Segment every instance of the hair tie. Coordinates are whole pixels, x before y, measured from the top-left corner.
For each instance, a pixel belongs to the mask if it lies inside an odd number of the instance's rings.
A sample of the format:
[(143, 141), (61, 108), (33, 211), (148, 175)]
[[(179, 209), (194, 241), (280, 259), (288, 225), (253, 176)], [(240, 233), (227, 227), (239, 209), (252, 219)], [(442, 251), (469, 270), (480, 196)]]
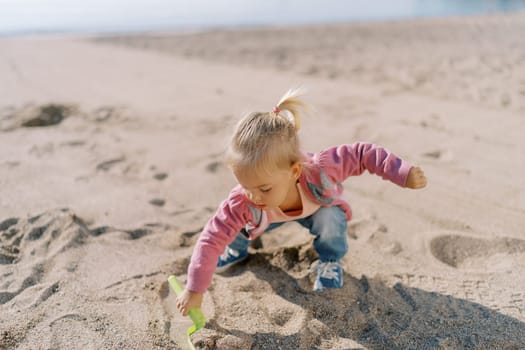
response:
[(277, 116), (280, 112), (280, 110), (276, 105), (273, 109), (273, 114), (274, 112)]

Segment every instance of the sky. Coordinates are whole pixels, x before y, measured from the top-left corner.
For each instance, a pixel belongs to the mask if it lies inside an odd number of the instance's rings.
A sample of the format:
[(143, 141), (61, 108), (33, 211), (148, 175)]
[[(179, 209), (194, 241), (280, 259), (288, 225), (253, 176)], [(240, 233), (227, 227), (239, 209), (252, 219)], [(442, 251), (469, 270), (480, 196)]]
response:
[(449, 13), (466, 13), (486, 10), (517, 7), (525, 8), (525, 0), (361, 0), (0, 0), (0, 33), (19, 32), (58, 31), (100, 31), (157, 30), (202, 27), (277, 24), (283, 25), (290, 24), (336, 22), (358, 20), (370, 20), (412, 17), (424, 15), (439, 15)]

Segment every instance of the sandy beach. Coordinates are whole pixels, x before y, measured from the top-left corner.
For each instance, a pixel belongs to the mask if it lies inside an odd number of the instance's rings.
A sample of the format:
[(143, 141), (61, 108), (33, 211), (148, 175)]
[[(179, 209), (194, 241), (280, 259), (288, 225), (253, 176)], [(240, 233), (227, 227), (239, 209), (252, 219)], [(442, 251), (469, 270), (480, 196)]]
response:
[(209, 323), (191, 339), (198, 349), (525, 349), (525, 38), (525, 13), (487, 16), (313, 26), (105, 36), (1, 37), (0, 45), (0, 349), (187, 349), (185, 333), (191, 323), (177, 313), (166, 279), (172, 273), (184, 281), (189, 260), (200, 231), (236, 182), (222, 162), (222, 154), (234, 123), (249, 111), (270, 111), (285, 90), (301, 85), (310, 91), (305, 99), (316, 111), (303, 119), (300, 134), (304, 150), (313, 152), (338, 144), (365, 141), (377, 143), (425, 170), (429, 186), (420, 192), (401, 188), (367, 173), (345, 181), (345, 194), (355, 213), (348, 230), (349, 253), (344, 257), (344, 288), (317, 293), (311, 292), (317, 259), (309, 232), (293, 222), (263, 236), (259, 245), (250, 248), (250, 258), (224, 274), (215, 276), (202, 306)]

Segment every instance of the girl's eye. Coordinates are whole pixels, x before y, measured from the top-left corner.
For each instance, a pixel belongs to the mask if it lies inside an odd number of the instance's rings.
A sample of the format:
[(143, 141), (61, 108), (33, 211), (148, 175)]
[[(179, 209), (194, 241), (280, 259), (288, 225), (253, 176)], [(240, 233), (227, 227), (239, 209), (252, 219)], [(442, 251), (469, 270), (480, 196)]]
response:
[(265, 189), (267, 188), (263, 189), (260, 189), (261, 192), (266, 193), (270, 191), (271, 189), (272, 188)]

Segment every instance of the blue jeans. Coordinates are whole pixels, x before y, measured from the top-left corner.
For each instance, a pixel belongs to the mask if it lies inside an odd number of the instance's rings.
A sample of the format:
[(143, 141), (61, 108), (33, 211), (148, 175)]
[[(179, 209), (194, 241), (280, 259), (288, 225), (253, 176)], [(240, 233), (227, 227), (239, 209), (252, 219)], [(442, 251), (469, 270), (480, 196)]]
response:
[[(336, 206), (330, 207), (320, 207), (316, 212), (305, 218), (294, 220), (303, 226), (308, 229), (311, 234), (315, 236), (313, 244), (321, 262), (340, 260), (346, 253), (348, 249), (347, 238), (347, 224), (346, 215), (340, 207)], [(242, 233), (238, 233), (235, 239), (229, 246), (230, 248), (240, 252), (247, 252), (250, 242)], [(286, 222), (277, 222), (269, 225), (265, 232), (267, 232), (285, 223)]]

